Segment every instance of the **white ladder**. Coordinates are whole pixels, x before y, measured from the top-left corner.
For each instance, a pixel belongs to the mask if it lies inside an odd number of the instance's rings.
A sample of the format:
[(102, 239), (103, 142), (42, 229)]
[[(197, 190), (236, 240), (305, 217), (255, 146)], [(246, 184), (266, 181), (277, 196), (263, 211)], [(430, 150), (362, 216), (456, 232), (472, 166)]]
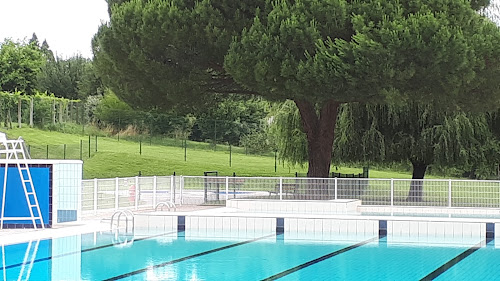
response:
[(18, 276), (18, 281), (23, 280), (29, 280), (31, 272), (36, 256), (40, 242), (40, 240), (36, 240), (35, 244), (32, 248), (32, 245), (33, 241), (29, 241), (29, 243), (25, 252), (25, 254), (20, 272)]
[[(29, 241), (26, 249), (21, 269), (18, 276), (18, 280), (29, 280), (30, 276), (35, 260), (39, 246), (40, 241), (39, 239), (35, 241), (37, 242)], [(2, 261), (3, 281), (7, 281), (6, 269), (6, 261), (5, 246), (6, 245), (2, 244)], [(35, 245), (32, 247), (33, 242)], [(29, 264), (28, 262), (29, 259)]]
[[(0, 155), (1, 159), (0, 160), (4, 165), (5, 168), (4, 173), (4, 177), (2, 201), (2, 208), (0, 218), (0, 229), (3, 229), (4, 221), (15, 220), (23, 220), (30, 219), (32, 222), (35, 229), (40, 228), (36, 225), (38, 220), (43, 230), (44, 224), (38, 200), (29, 168), (26, 159), (28, 159), (29, 155), (26, 151), (24, 140), (20, 137), (16, 140), (7, 140), (5, 133), (0, 133)], [(7, 185), (7, 177), (9, 164), (14, 164), (17, 166), (29, 211), (30, 215), (29, 217), (5, 217), (5, 209)], [(5, 153), (5, 159), (1, 156)]]

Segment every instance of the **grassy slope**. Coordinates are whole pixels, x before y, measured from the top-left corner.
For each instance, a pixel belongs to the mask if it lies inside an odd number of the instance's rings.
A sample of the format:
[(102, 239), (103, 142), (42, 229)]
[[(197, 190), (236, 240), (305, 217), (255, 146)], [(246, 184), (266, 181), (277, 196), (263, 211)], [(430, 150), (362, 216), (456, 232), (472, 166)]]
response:
[[(196, 143), (188, 143), (187, 161), (184, 161), (184, 149), (179, 147), (142, 144), (142, 154), (139, 154), (139, 144), (134, 142), (101, 137), (98, 140), (98, 152), (94, 152), (95, 148), (91, 146), (93, 156), (84, 160), (84, 178), (106, 178), (132, 176), (137, 175), (140, 170), (143, 176), (158, 175), (170, 175), (175, 171), (177, 175), (203, 175), (203, 171), (218, 171), (220, 175), (230, 175), (234, 172), (239, 176), (282, 176), (293, 177), (295, 172), (306, 173), (306, 167), (289, 167), (278, 162), (277, 172), (274, 172), (274, 157), (266, 156), (246, 155), (242, 153), (232, 153), (232, 166), (229, 168), (229, 151), (212, 151), (193, 148), (197, 147)], [(6, 131), (9, 138), (16, 138), (21, 135), (29, 145), (41, 147), (46, 144), (61, 145), (65, 144), (79, 151), (80, 141), (88, 144), (88, 136), (25, 128), (19, 129), (15, 128)], [(410, 178), (411, 174), (388, 171), (370, 170), (370, 178)], [(344, 173), (361, 173), (361, 168), (342, 168), (337, 171)], [(88, 154), (88, 145), (83, 154)], [(80, 153), (75, 151), (71, 158)], [(219, 149), (225, 149), (221, 145)]]

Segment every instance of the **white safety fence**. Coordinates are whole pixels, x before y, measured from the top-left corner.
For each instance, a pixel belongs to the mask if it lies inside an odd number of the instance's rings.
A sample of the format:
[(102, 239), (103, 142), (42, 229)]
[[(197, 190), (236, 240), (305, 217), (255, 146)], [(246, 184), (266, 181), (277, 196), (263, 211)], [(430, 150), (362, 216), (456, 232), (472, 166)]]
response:
[(170, 176), (138, 177), (103, 179), (82, 180), (82, 211), (87, 212), (93, 211), (93, 212), (123, 209), (147, 209), (154, 208), (158, 203), (165, 202), (173, 202), (177, 204), (181, 202), (180, 177)]
[(310, 178), (258, 177), (209, 177), (187, 176), (156, 176), (152, 177), (140, 177), (82, 180), (82, 210), (97, 212), (101, 210), (124, 209), (151, 209), (161, 202), (171, 202), (177, 205), (196, 205), (203, 204), (224, 205), (226, 200), (233, 199), (315, 200), (354, 199), (360, 199), (364, 205), (412, 206), (500, 208), (500, 181), (456, 180), (426, 180), (392, 179), (342, 178), (328, 178), (324, 179)]

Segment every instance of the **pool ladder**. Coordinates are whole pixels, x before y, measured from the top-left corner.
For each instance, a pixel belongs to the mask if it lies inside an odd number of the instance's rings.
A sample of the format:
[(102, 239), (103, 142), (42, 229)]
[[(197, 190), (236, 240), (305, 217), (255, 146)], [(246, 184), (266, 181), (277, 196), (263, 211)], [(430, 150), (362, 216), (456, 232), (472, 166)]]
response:
[[(125, 246), (133, 244), (134, 240), (134, 234), (135, 220), (134, 215), (131, 211), (127, 210), (121, 210), (115, 212), (112, 216), (110, 222), (110, 232), (114, 232), (113, 241), (113, 245)], [(122, 235), (120, 233), (120, 224), (122, 216), (124, 216), (125, 225), (125, 229)], [(113, 228), (116, 217), (116, 225), (114, 230)], [(129, 220), (131, 222), (131, 226), (129, 230)]]
[(164, 201), (166, 202), (161, 202), (156, 205), (155, 207), (155, 211), (158, 211), (159, 208), (162, 208), (159, 210), (163, 211), (163, 207), (165, 207), (166, 206), (170, 212), (171, 208), (173, 208), (175, 212), (176, 211), (176, 207), (175, 203), (174, 203), (170, 201)]
[(116, 229), (119, 230), (120, 228), (121, 217), (124, 216), (125, 220), (125, 232), (128, 233), (129, 231), (129, 221), (131, 221), (131, 226), (130, 231), (133, 232), (135, 223), (134, 215), (131, 211), (127, 210), (119, 210), (121, 211), (116, 211), (112, 216), (110, 222), (110, 230), (113, 230), (113, 226), (115, 221), (115, 216), (116, 218)]

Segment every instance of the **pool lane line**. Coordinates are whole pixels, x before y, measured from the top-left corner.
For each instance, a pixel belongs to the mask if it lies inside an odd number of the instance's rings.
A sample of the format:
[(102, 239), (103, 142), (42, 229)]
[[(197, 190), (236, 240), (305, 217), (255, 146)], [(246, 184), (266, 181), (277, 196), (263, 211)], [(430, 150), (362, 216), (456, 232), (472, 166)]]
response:
[(463, 252), (450, 260), (426, 276), (419, 280), (424, 281), (432, 280), (436, 278), (440, 275), (445, 272), (458, 263), (479, 249), (486, 245), (486, 240), (482, 241)]
[(142, 273), (152, 269), (158, 268), (177, 263), (187, 260), (210, 254), (216, 252), (243, 245), (264, 239), (276, 236), (275, 234), (268, 235), (253, 239), (233, 244), (228, 245), (210, 250), (191, 255), (158, 264), (151, 266), (120, 275), (103, 280), (106, 281), (111, 281), (118, 280)]
[[(117, 244), (107, 244), (99, 246), (90, 248), (79, 251), (70, 252), (61, 254), (59, 255), (46, 257), (37, 259), (33, 261), (33, 263), (51, 260), (51, 259), (58, 258), (71, 255), (82, 253), (90, 251), (97, 250), (109, 247), (116, 245)], [(173, 232), (168, 232), (145, 237), (132, 240), (134, 241), (134, 242), (153, 238), (163, 236), (163, 235), (174, 234), (178, 232), (176, 231), (171, 231)], [(5, 267), (6, 271), (8, 269), (19, 267), (26, 263), (16, 263), (18, 264), (14, 264), (6, 266)], [(4, 269), (0, 268), (0, 272)], [(48, 239), (43, 239), (46, 240), (50, 240)]]
[(262, 281), (266, 281), (275, 280), (298, 271), (315, 264), (330, 258), (346, 252), (354, 249), (364, 245), (378, 240), (380, 238), (378, 237), (374, 237), (372, 238), (347, 247), (341, 249), (330, 253), (315, 259), (309, 261), (279, 273), (261, 280)]

